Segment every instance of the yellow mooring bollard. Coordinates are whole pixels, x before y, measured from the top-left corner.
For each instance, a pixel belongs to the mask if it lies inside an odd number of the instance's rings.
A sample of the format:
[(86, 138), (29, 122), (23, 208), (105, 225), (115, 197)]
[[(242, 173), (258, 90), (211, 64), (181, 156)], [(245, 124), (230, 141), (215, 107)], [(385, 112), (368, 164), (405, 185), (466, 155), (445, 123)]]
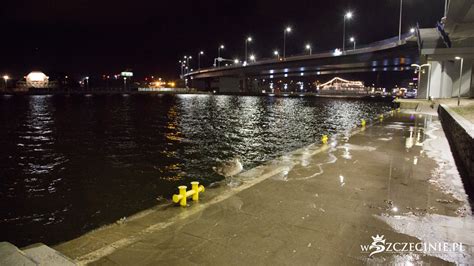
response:
[(192, 188), (191, 190), (187, 191), (186, 192), (187, 186), (180, 186), (178, 187), (179, 191), (178, 195), (174, 194), (172, 198), (173, 202), (178, 203), (179, 201), (180, 206), (186, 207), (187, 205), (187, 198), (191, 196), (193, 201), (198, 201), (199, 199), (199, 193), (204, 192), (205, 190), (204, 186), (200, 185), (199, 186), (199, 182), (191, 182)]
[(323, 144), (327, 144), (328, 142), (328, 136), (327, 135), (323, 135), (321, 139), (321, 140)]
[(379, 117), (380, 121), (383, 121), (384, 119), (384, 115), (382, 114), (381, 113)]
[(366, 121), (367, 120), (363, 119), (361, 121), (361, 127), (365, 127), (366, 125)]

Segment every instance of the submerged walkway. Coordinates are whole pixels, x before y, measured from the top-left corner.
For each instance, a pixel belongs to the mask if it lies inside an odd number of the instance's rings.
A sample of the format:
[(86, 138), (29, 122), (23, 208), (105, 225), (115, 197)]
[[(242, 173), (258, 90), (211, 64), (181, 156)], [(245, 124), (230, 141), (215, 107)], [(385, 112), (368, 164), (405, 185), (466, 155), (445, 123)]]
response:
[[(231, 265), (326, 265), (430, 262), (435, 265), (451, 262), (474, 263), (474, 223), (469, 205), (440, 124), (435, 116), (397, 114), (356, 134), (333, 138), (327, 146), (311, 145), (244, 173), (238, 177), (242, 184), (234, 188), (225, 186), (206, 190), (199, 204), (191, 202), (187, 208), (163, 207), (147, 211), (111, 226), (93, 232), (55, 247), (59, 251), (81, 263), (108, 265), (175, 265), (182, 264)], [(463, 251), (447, 252), (385, 251), (369, 257), (369, 253), (376, 250), (362, 251), (361, 245), (370, 246), (377, 235), (384, 237), (385, 243), (454, 242), (463, 243)]]

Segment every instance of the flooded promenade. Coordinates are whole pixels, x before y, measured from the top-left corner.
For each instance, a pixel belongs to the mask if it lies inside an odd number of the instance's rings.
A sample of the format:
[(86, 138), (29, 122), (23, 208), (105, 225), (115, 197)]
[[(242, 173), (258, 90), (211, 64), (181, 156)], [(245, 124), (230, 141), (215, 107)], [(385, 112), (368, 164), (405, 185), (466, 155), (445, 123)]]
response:
[(201, 264), (224, 265), (260, 264), (273, 265), (331, 265), (397, 263), (406, 265), (429, 262), (433, 265), (473, 263), (474, 223), (470, 206), (439, 121), (435, 114), (396, 113), (364, 129), (331, 137), (327, 145), (313, 144), (289, 153), (244, 172), (236, 177), (231, 187), (222, 182), (221, 186), (206, 190), (199, 203), (190, 202), (187, 208), (176, 207), (171, 204), (148, 210), (55, 247), (59, 251), (72, 258), (80, 264), (119, 265), (144, 264), (155, 265)]

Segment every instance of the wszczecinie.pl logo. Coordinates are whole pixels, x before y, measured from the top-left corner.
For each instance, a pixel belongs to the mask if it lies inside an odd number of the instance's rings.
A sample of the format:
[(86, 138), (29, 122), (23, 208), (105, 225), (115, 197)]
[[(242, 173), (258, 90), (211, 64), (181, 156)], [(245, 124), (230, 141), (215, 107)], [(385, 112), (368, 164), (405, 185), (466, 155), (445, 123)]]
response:
[(459, 252), (465, 252), (465, 246), (461, 243), (437, 242), (432, 243), (430, 242), (387, 242), (383, 235), (378, 235), (372, 236), (373, 242), (369, 245), (360, 245), (362, 253), (369, 253), (369, 258), (376, 254), (384, 252), (390, 253), (415, 252), (428, 254), (429, 253), (436, 253)]

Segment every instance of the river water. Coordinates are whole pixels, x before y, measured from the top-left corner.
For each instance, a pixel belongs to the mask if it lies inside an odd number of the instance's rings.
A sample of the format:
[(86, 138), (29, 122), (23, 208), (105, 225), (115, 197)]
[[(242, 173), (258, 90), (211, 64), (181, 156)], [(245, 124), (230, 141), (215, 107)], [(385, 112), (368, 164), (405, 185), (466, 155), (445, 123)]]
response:
[(221, 161), (240, 155), (246, 170), (272, 158), (314, 142), (318, 142), (323, 134), (343, 134), (352, 128), (363, 118), (373, 118), (391, 108), (391, 103), (386, 101), (315, 98), (291, 98), (196, 95), (106, 95), (43, 96), (0, 96), (0, 241), (9, 241), (19, 246), (42, 242), (50, 245), (74, 238), (88, 231), (155, 205), (175, 192), (177, 186), (196, 179), (206, 185), (222, 179), (210, 169)]

